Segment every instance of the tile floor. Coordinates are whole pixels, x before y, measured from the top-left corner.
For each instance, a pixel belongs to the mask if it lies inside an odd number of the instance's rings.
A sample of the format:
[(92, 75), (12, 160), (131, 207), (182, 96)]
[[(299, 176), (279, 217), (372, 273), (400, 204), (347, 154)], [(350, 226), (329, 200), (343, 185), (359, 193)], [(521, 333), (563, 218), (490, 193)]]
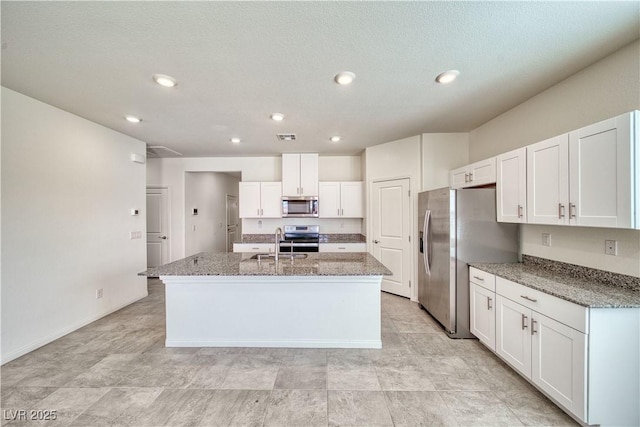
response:
[[(543, 425), (547, 426), (576, 425), (573, 421), (475, 340), (449, 340), (433, 320), (414, 303), (402, 298), (382, 293), (383, 350), (212, 348), (164, 348), (164, 287), (160, 281), (150, 281), (148, 297), (1, 367), (2, 425), (101, 426), (106, 425), (161, 426), (344, 426)], [(9, 420), (16, 410), (56, 410), (57, 420), (48, 422)]]

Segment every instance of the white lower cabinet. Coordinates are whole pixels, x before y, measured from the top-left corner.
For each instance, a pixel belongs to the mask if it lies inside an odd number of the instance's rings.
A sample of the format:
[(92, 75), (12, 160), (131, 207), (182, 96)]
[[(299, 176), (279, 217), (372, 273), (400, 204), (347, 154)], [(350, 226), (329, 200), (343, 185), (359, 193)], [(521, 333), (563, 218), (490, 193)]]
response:
[(366, 252), (366, 243), (319, 243), (319, 252)]
[[(472, 333), (485, 345), (575, 418), (588, 425), (640, 425), (640, 308), (592, 308), (584, 307), (470, 267), (470, 325)], [(495, 298), (495, 316), (491, 306), (491, 298)]]

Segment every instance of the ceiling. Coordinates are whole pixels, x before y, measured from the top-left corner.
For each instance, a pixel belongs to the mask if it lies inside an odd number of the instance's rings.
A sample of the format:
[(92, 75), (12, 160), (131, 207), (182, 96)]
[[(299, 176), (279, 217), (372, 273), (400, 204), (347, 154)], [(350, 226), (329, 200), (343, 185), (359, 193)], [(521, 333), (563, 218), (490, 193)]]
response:
[[(164, 146), (188, 156), (236, 156), (269, 155), (285, 152), (318, 152), (324, 154), (355, 154), (370, 146), (422, 133), (469, 131), (640, 37), (640, 2), (152, 2), (17, 2), (1, 1), (2, 85), (156, 146)], [(449, 85), (438, 85), (433, 78), (447, 69), (461, 70), (460, 79)], [(168, 90), (151, 81), (154, 73), (168, 74), (178, 79), (178, 86)], [(353, 71), (357, 77), (351, 86), (339, 86), (332, 80), (339, 71)], [(296, 133), (296, 142), (277, 141), (276, 133)], [(285, 114), (284, 122), (273, 122), (268, 116), (276, 111)], [(129, 113), (144, 119), (133, 125), (122, 118)], [(337, 134), (343, 139), (336, 143), (328, 139)], [(230, 137), (242, 138), (239, 144), (230, 143)]]

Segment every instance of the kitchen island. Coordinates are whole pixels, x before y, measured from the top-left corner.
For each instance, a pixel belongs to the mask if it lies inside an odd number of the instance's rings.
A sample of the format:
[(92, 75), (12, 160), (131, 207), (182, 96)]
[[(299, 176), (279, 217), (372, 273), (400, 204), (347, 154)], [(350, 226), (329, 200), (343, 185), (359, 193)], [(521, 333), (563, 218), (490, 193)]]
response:
[(159, 278), (166, 284), (166, 347), (301, 347), (324, 348), (381, 348), (380, 286), (382, 275), (393, 274), (369, 253), (321, 253), (297, 254), (295, 259), (283, 254), (278, 261), (271, 257), (256, 260), (256, 254), (230, 253), (201, 253), (152, 269), (140, 274)]

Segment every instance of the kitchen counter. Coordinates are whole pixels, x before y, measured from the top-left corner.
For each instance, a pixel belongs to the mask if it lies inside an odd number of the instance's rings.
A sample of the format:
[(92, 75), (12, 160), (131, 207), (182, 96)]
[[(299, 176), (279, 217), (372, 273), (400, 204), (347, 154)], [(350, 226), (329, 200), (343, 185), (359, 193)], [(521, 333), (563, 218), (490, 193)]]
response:
[(381, 348), (381, 277), (392, 273), (369, 253), (308, 253), (306, 258), (289, 259), (284, 253), (277, 263), (273, 258), (251, 259), (254, 253), (201, 253), (146, 271), (139, 274), (159, 277), (166, 284), (166, 347), (279, 347), (318, 348)]
[(560, 298), (586, 307), (597, 308), (640, 308), (640, 289), (636, 287), (640, 279), (630, 276), (620, 275), (582, 267), (564, 264), (564, 270), (558, 271), (557, 262), (552, 262), (548, 265), (538, 260), (525, 259), (524, 263), (491, 264), (487, 263), (471, 263), (470, 266), (486, 272)]
[[(331, 233), (333, 234), (320, 234), (319, 239), (320, 243), (366, 243), (366, 237), (361, 234)], [(270, 234), (243, 234), (242, 239), (240, 243), (274, 243), (274, 233)]]
[(250, 258), (256, 254), (244, 253), (208, 253), (204, 252), (155, 268), (151, 268), (139, 274), (152, 277), (169, 276), (379, 276), (393, 274), (374, 257), (367, 253), (308, 253), (308, 258), (291, 260), (288, 256), (283, 253), (277, 265), (272, 257), (258, 261)]

